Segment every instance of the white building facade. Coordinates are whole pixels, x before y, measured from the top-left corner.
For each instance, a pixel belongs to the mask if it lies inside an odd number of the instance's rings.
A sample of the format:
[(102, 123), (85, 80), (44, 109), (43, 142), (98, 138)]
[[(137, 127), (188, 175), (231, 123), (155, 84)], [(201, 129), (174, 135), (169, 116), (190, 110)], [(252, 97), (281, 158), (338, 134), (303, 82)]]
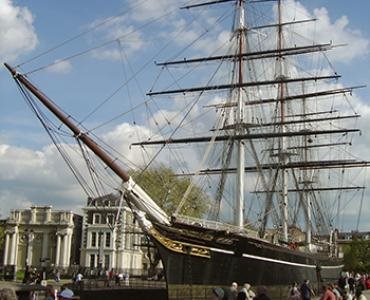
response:
[(110, 194), (94, 199), (88, 199), (87, 206), (83, 208), (84, 213), (83, 218), (83, 225), (81, 255), (80, 263), (82, 267), (93, 269), (104, 269), (108, 270), (113, 269), (118, 271), (134, 273), (143, 269), (143, 253), (140, 248), (141, 238), (141, 230), (135, 221), (131, 210), (125, 205), (120, 206), (121, 201), (119, 195)]
[(70, 211), (52, 210), (52, 206), (33, 206), (29, 209), (13, 210), (5, 223), (5, 245), (3, 261), (4, 266), (14, 266), (16, 270), (26, 268), (26, 266), (35, 268), (46, 267), (50, 267), (62, 269), (66, 269), (72, 264), (79, 264), (79, 250), (81, 239), (81, 233), (82, 217)]

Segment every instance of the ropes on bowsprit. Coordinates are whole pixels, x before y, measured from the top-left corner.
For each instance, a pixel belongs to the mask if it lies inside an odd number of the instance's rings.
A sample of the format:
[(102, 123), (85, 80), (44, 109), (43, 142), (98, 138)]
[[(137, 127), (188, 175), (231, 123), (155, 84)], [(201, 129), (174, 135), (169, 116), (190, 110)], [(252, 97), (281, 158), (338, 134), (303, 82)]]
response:
[(89, 197), (95, 193), (88, 184), (82, 175), (77, 167), (70, 158), (70, 157), (61, 142), (60, 144), (60, 139), (57, 134), (56, 135), (57, 130), (50, 130), (53, 126), (52, 122), (44, 115), (39, 107), (32, 97), (32, 95), (16, 80), (15, 80), (18, 88), (22, 96), (26, 103), (34, 114), (35, 114), (37, 118), (41, 123), (43, 127), (47, 133), (60, 154), (77, 181), (83, 189), (86, 195)]
[[(92, 198), (100, 196), (106, 192), (105, 186), (113, 189), (117, 187), (118, 182), (100, 161), (92, 158), (88, 150), (79, 141), (78, 137), (68, 134), (58, 126), (51, 121), (43, 112), (28, 90), (24, 88), (19, 81), (15, 80), (18, 88), (23, 98), (27, 105), (40, 122), (55, 146), (75, 178), (87, 196)], [(81, 169), (79, 164), (79, 160), (84, 160), (90, 176), (91, 184), (86, 180), (86, 176)], [(79, 146), (80, 151), (75, 147), (64, 139), (66, 137), (76, 139)], [(73, 152), (79, 157), (72, 157)], [(100, 163), (100, 166), (96, 165)]]

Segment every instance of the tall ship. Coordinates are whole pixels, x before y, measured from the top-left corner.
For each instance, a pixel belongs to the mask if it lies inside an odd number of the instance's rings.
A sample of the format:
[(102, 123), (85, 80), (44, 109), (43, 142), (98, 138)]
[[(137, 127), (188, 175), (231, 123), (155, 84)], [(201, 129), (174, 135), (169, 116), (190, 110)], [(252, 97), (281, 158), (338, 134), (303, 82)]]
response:
[[(9, 64), (5, 64), (28, 103), (52, 138), (58, 129), (48, 125), (48, 119), (38, 105), (43, 104), (71, 132), (81, 149), (85, 159), (94, 153), (123, 183), (115, 187), (133, 211), (142, 229), (156, 247), (163, 265), (169, 299), (192, 299), (208, 293), (213, 286), (227, 287), (233, 282), (270, 286), (272, 291), (280, 292), (289, 284), (309, 279), (313, 285), (337, 279), (344, 265), (338, 253), (336, 221), (347, 202), (356, 196), (363, 197), (364, 186), (355, 174), (368, 165), (367, 161), (356, 159), (351, 150), (353, 137), (361, 131), (353, 126), (360, 116), (351, 105), (352, 92), (363, 86), (346, 86), (338, 82), (340, 77), (327, 59), (327, 53), (340, 46), (331, 42), (317, 43), (301, 35), (316, 19), (291, 19), (285, 10), (285, 0), (218, 0), (197, 3), (193, 1), (180, 8), (186, 10), (211, 9), (216, 8), (221, 23), (231, 15), (231, 29), (222, 45), (215, 40), (208, 56), (181, 57), (182, 52), (173, 59), (156, 63), (160, 69), (168, 71), (172, 80), (166, 79), (159, 75), (154, 86), (147, 94), (148, 99), (182, 102), (180, 111), (165, 119), (159, 130), (146, 139), (138, 140), (130, 147), (141, 147), (148, 155), (147, 164), (139, 167), (139, 173), (149, 169), (158, 161), (158, 165), (169, 164), (178, 178), (187, 178), (188, 186), (178, 201), (177, 209), (170, 215), (157, 203), (166, 203), (166, 199), (158, 199), (146, 192), (147, 187), (135, 182), (128, 171), (112, 151), (79, 122), (63, 111), (23, 74)], [(198, 200), (206, 203), (199, 219), (185, 215)], [(255, 18), (259, 6), (265, 7), (260, 16), (267, 12), (266, 5), (273, 14), (274, 22), (260, 23), (268, 18)], [(95, 169), (89, 175), (97, 176)], [(325, 62), (327, 67), (317, 67)], [(260, 24), (252, 23), (258, 19)]]

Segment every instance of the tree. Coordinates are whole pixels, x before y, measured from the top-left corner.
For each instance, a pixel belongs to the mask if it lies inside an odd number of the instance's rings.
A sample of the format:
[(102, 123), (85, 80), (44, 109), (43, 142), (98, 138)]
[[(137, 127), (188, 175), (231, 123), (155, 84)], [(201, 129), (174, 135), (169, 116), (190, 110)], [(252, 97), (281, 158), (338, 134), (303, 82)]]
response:
[[(190, 183), (190, 179), (176, 176), (174, 172), (171, 169), (164, 166), (161, 166), (156, 168), (148, 169), (144, 172), (136, 171), (131, 172), (131, 175), (135, 182), (140, 185), (165, 212), (170, 215), (174, 213)], [(209, 202), (209, 198), (198, 186), (194, 185), (181, 211), (181, 214), (194, 217), (201, 217), (204, 213)]]
[(370, 273), (370, 240), (365, 240), (354, 237), (353, 241), (348, 245), (344, 251), (344, 261), (346, 270), (350, 270), (356, 272), (363, 272)]

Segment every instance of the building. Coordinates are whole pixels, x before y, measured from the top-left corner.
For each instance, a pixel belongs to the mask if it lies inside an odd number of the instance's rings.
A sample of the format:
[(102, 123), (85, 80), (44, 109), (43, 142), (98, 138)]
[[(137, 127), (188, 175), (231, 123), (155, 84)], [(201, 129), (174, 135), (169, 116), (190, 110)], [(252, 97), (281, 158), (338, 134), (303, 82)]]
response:
[(2, 258), (4, 257), (5, 237), (5, 231), (6, 219), (0, 219), (0, 267), (2, 270), (4, 261)]
[(17, 269), (25, 269), (26, 266), (37, 268), (48, 267), (63, 269), (67, 269), (70, 265), (79, 263), (81, 237), (82, 217), (70, 211), (58, 210), (52, 210), (52, 206), (33, 206), (29, 209), (12, 210), (10, 216), (5, 223), (5, 231), (4, 266), (13, 266)]
[(113, 269), (117, 271), (129, 272), (133, 274), (138, 271), (143, 269), (143, 253), (140, 247), (141, 231), (134, 219), (132, 212), (126, 204), (124, 200), (122, 202), (119, 194), (110, 194), (93, 199), (89, 198), (87, 201), (87, 206), (83, 208), (84, 213), (83, 220), (82, 246), (81, 249), (81, 266), (91, 269)]

